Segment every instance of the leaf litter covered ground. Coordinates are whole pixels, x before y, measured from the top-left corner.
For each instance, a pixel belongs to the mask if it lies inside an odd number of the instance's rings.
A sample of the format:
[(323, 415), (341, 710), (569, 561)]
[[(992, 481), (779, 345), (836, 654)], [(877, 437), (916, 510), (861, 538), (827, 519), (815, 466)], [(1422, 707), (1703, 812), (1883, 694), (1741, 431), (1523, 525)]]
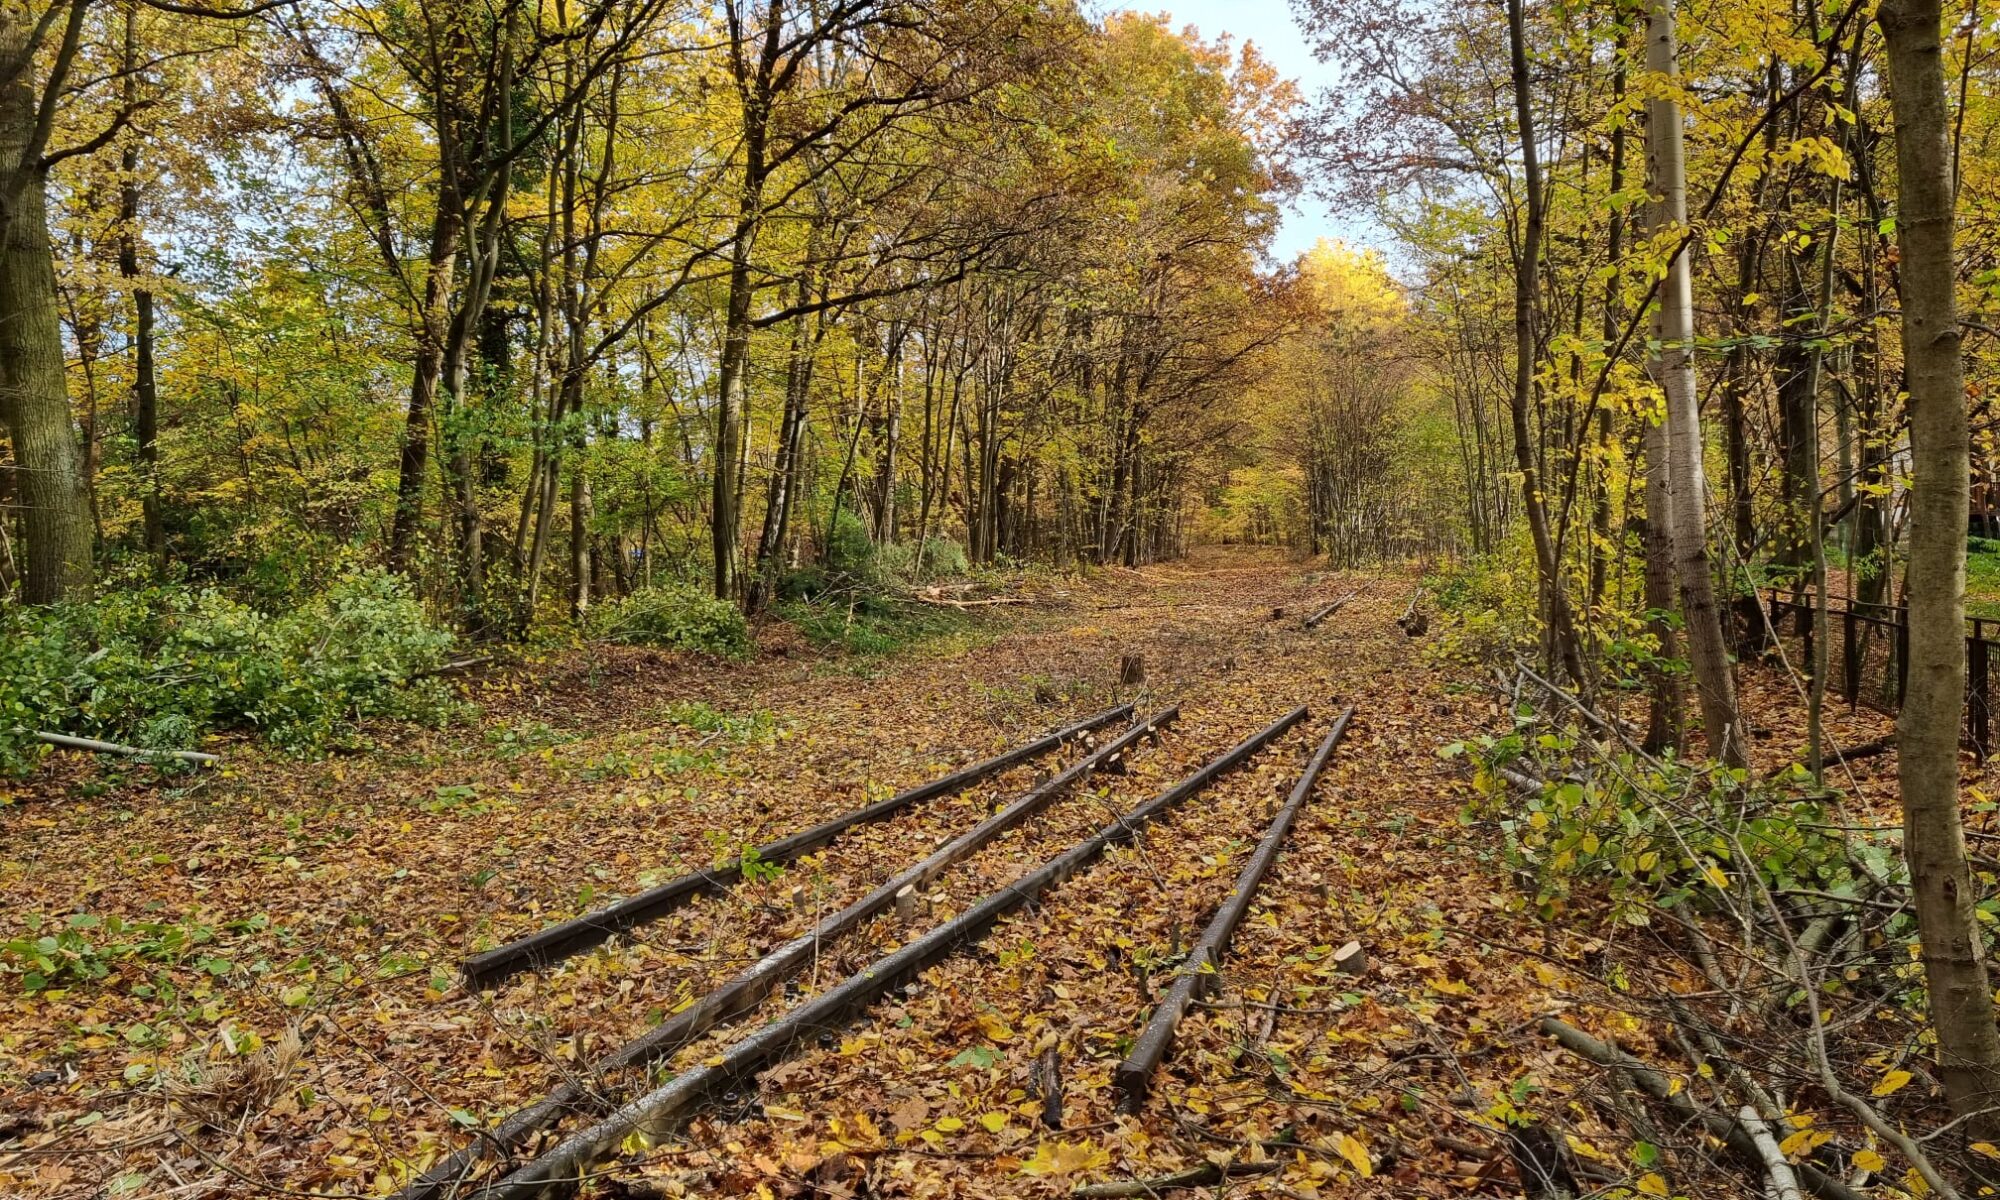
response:
[[(469, 996), (454, 980), (462, 956), (925, 780), (1125, 698), (1149, 712), (1179, 701), (1183, 719), (1119, 775), (1101, 775), (940, 877), (914, 929), (887, 915), (827, 947), (808, 975), (673, 1058), (686, 1068), (1067, 848), (1301, 702), (1314, 714), (1202, 794), (841, 1030), (824, 1032), (665, 1142), (642, 1148), (594, 1187), (624, 1195), (1025, 1195), (1228, 1162), (1230, 1191), (1296, 1195), (1510, 1195), (1520, 1187), (1489, 1131), (1510, 1104), (1558, 1112), (1581, 1070), (1522, 1030), (1585, 990), (1608, 949), (1589, 929), (1548, 927), (1520, 914), (1490, 851), (1458, 824), (1467, 784), (1438, 746), (1503, 722), (1489, 694), (1435, 666), (1395, 627), (1413, 578), (1312, 573), (1273, 554), (1213, 551), (1192, 561), (1040, 588), (1034, 604), (888, 660), (826, 660), (784, 646), (741, 668), (637, 651), (601, 651), (479, 687), (480, 719), (445, 731), (384, 730), (380, 751), (311, 765), (235, 751), (228, 772), (86, 792), (74, 770), (0, 810), (9, 938), (61, 937), (63, 973), (31, 994), (17, 973), (0, 984), (0, 1195), (379, 1195), (802, 930), (1083, 752), (1073, 749), (842, 836), (817, 855), (688, 907), (560, 966)], [(1193, 1009), (1142, 1113), (1115, 1115), (1110, 1075), (1339, 707), (1359, 712), (1225, 962), (1217, 995)], [(1580, 1108), (1565, 1123), (1572, 1153), (1628, 1176), (1625, 1151)], [(1051, 1048), (1063, 1071), (1062, 1128), (1044, 1128), (1035, 1064)], [(1331, 952), (1351, 938), (1366, 946), (1366, 973), (1340, 975)], [(1360, 595), (1315, 631), (1300, 629), (1303, 614), (1353, 589)], [(1149, 682), (1120, 690), (1118, 662), (1143, 654)]]

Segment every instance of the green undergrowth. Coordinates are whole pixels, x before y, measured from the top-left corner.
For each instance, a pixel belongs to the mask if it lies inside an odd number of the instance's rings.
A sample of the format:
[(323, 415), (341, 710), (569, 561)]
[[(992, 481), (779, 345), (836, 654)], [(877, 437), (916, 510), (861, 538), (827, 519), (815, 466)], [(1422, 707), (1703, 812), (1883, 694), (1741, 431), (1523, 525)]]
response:
[(286, 751), (303, 754), (354, 741), (360, 720), (379, 717), (437, 721), (454, 711), (449, 687), (425, 673), (442, 664), (455, 636), (431, 621), (404, 581), (383, 572), (350, 575), (286, 611), (264, 611), (215, 591), (174, 584), (108, 592), (93, 602), (0, 610), (0, 774), (24, 774), (47, 752), (33, 732), (43, 730), (158, 749), (193, 747), (215, 730), (245, 730)]
[(658, 584), (592, 609), (585, 627), (592, 636), (611, 642), (708, 653), (727, 658), (746, 658), (754, 647), (745, 618), (733, 603), (717, 598), (702, 588), (679, 582)]
[(843, 599), (831, 596), (822, 599), (789, 601), (779, 606), (778, 615), (798, 629), (812, 645), (864, 657), (880, 657), (905, 652), (926, 643), (968, 634), (978, 629), (978, 620), (958, 610), (898, 600), (877, 594), (862, 594)]
[[(1647, 925), (1663, 910), (1716, 910), (1734, 905), (1760, 909), (1774, 897), (1811, 893), (1852, 899), (1905, 879), (1897, 833), (1854, 830), (1842, 823), (1835, 797), (1814, 795), (1801, 769), (1774, 779), (1752, 780), (1741, 770), (1595, 750), (1570, 731), (1552, 732), (1521, 716), (1514, 731), (1445, 747), (1446, 756), (1466, 755), (1474, 765), (1478, 797), (1461, 814), (1467, 824), (1491, 823), (1498, 830), (1505, 864), (1512, 870), (1523, 902), (1548, 919), (1558, 918), (1582, 901), (1608, 901), (1614, 920)], [(1546, 782), (1531, 794), (1505, 776), (1509, 770)], [(1988, 899), (1986, 920), (2000, 919), (2000, 900)]]

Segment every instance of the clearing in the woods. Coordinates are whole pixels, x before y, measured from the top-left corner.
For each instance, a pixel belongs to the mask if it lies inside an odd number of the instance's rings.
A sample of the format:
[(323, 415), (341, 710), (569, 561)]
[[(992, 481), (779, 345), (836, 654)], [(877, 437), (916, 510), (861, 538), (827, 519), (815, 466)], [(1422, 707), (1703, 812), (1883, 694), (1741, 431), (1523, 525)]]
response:
[[(957, 632), (878, 658), (827, 658), (777, 644), (748, 666), (643, 651), (595, 650), (471, 683), (481, 716), (437, 732), (385, 727), (374, 752), (310, 763), (243, 750), (202, 775), (114, 780), (97, 796), (71, 775), (2, 809), (10, 902), (63, 942), (66, 979), (34, 995), (10, 988), (4, 1006), (1, 1191), (18, 1196), (376, 1194), (473, 1195), (677, 1075), (712, 1082), (661, 1126), (615, 1125), (613, 1143), (556, 1165), (606, 1195), (1117, 1195), (1194, 1183), (1307, 1195), (1511, 1193), (1519, 1166), (1495, 1139), (1495, 1107), (1560, 1096), (1592, 1075), (1535, 1033), (1538, 1015), (1576, 1012), (1616, 951), (1584, 921), (1547, 925), (1521, 909), (1487, 830), (1462, 824), (1471, 773), (1439, 748), (1504, 723), (1492, 690), (1399, 629), (1416, 575), (1312, 572), (1274, 553), (1212, 549), (1182, 564), (1044, 582)], [(1115, 741), (1126, 720), (949, 794), (845, 830), (805, 857), (769, 863), (746, 851), (1129, 701), (1141, 718), (1178, 706), (1178, 717), (890, 904), (815, 944), (799, 972), (663, 1058), (646, 1078), (588, 1069), (1020, 797)], [(842, 1018), (788, 1027), (742, 1077), (718, 1075), (741, 1043), (1020, 880), (1302, 704), (1310, 712), (1153, 821)], [(1356, 710), (1220, 963), (1194, 992), (1152, 1087), (1120, 1108), (1113, 1079), (1337, 715)], [(687, 873), (733, 869), (739, 876), (597, 946), (469, 992), (459, 981), (463, 959)], [(551, 1121), (502, 1153), (478, 1154), (503, 1118), (569, 1085)], [(1787, 752), (1787, 698), (1775, 675), (1751, 685), (1774, 762)], [(1568, 1112), (1569, 1162), (1592, 1162), (1590, 1110)], [(1881, 719), (1838, 713), (1854, 743)], [(1351, 591), (1352, 598), (1311, 630), (1305, 621)]]

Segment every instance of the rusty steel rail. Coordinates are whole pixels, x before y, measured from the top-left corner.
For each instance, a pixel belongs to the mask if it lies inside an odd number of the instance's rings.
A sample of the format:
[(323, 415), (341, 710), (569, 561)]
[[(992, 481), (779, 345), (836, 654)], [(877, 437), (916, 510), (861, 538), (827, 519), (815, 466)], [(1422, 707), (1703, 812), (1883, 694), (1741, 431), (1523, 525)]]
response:
[(1358, 595), (1358, 590), (1350, 592), (1329, 604), (1317, 610), (1305, 619), (1303, 629), (1312, 630)]
[[(518, 973), (549, 965), (603, 943), (612, 936), (657, 919), (702, 895), (734, 885), (741, 877), (741, 862), (685, 874), (595, 911), (556, 924), (464, 960), (460, 969), (465, 987), (472, 992), (490, 988)], [(758, 862), (782, 863), (814, 851), (853, 827), (887, 818), (924, 801), (955, 793), (1130, 714), (1133, 708), (1129, 702), (1050, 732), (1038, 739), (877, 802), (754, 849)]]
[(1275, 861), (1298, 814), (1345, 733), (1355, 709), (1350, 705), (1335, 721), (1298, 780), (1283, 808), (1275, 815), (1258, 846), (1179, 971), (1172, 986), (1156, 1006), (1143, 1033), (1114, 1073), (1118, 1112), (1137, 1113), (1143, 1105), (1151, 1079), (1169, 1053), (1177, 1027), (1192, 1001), (1213, 988), (1230, 942), (1246, 915), (1257, 891)]

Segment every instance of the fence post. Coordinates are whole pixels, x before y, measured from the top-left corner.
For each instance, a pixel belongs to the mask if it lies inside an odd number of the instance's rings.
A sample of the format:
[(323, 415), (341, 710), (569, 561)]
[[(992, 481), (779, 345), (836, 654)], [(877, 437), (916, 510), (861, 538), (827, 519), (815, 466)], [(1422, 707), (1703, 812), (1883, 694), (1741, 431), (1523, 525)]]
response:
[(1989, 672), (1989, 644), (1983, 636), (1983, 621), (1974, 619), (1972, 636), (1968, 640), (1967, 709), (1973, 747), (1983, 760), (1989, 752), (1988, 680)]
[(1899, 710), (1905, 696), (1907, 684), (1909, 647), (1907, 614), (1898, 609), (1891, 609), (1894, 618), (1896, 670), (1896, 679), (1894, 703)]
[(1851, 603), (1843, 610), (1843, 625), (1844, 647), (1843, 651), (1844, 683), (1843, 694), (1850, 711), (1857, 706), (1860, 684), (1860, 667), (1861, 663), (1858, 620)]

